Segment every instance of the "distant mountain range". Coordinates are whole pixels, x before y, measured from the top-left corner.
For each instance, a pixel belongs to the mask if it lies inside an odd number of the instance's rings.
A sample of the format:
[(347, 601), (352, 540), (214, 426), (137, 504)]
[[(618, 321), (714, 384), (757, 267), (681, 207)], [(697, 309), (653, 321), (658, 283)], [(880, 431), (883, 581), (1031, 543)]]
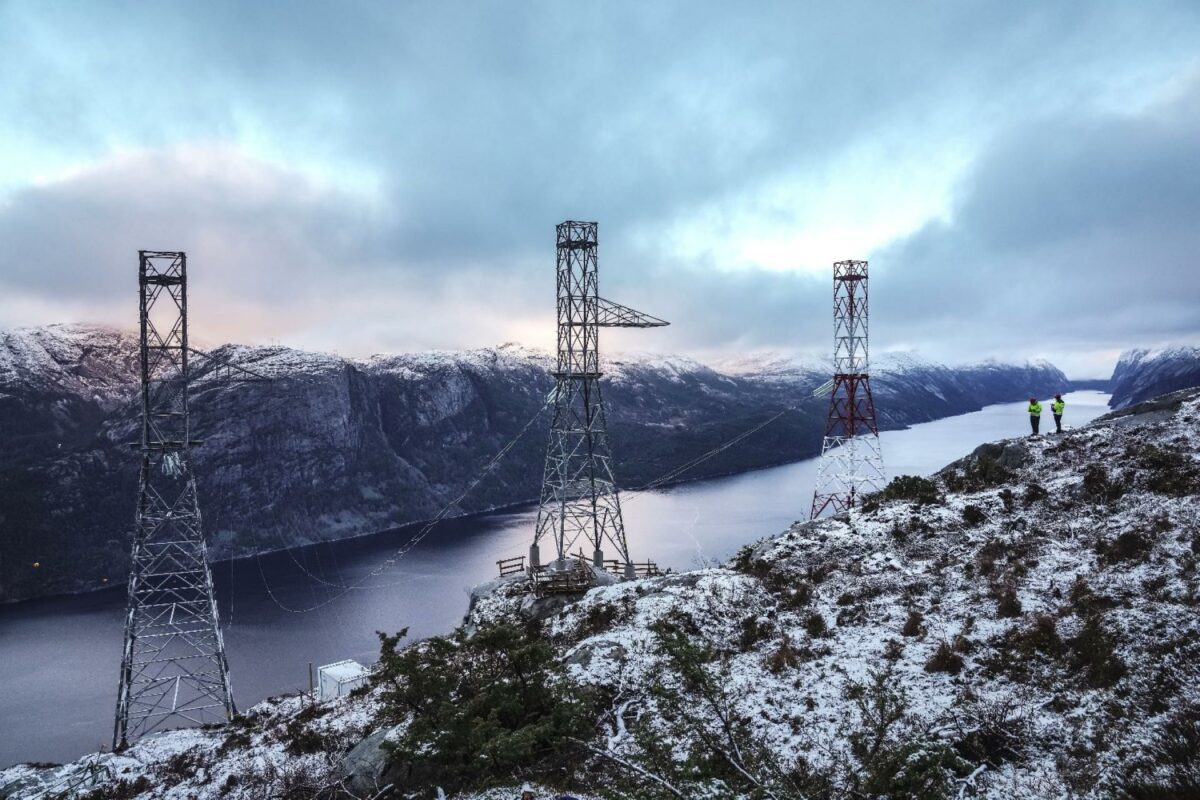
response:
[[(213, 355), (270, 376), (271, 383), (212, 384), (209, 370), (198, 361), (192, 405), (194, 434), (205, 442), (193, 452), (211, 558), (222, 559), (363, 534), (430, 518), (465, 486), (541, 407), (553, 385), (549, 355), (514, 345), (468, 351), (379, 356), (361, 360), (285, 348), (225, 345)], [(136, 454), (125, 445), (138, 437), (136, 339), (125, 332), (85, 325), (55, 325), (0, 333), (0, 570), (0, 601), (92, 589), (123, 580), (127, 568), (137, 475)], [(628, 488), (643, 485), (792, 405), (799, 406), (766, 429), (681, 477), (690, 479), (749, 470), (809, 457), (819, 451), (826, 400), (810, 393), (830, 377), (827, 365), (771, 358), (745, 359), (715, 369), (686, 358), (636, 355), (608, 360), (603, 383), (619, 481)], [(1045, 397), (1070, 385), (1052, 364), (948, 366), (894, 354), (873, 364), (873, 384), (881, 427), (898, 428), (1036, 394)], [(537, 499), (548, 420), (540, 420), (456, 511), (477, 512)]]
[(1128, 350), (1121, 355), (1112, 377), (1110, 407), (1120, 409), (1169, 392), (1200, 386), (1200, 347), (1176, 346), (1157, 350), (1140, 349)]

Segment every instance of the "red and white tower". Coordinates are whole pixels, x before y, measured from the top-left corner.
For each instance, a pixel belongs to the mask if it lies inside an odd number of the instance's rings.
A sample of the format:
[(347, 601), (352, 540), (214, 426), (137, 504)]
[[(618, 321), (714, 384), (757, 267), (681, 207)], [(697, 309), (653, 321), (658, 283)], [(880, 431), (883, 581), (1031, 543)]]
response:
[(848, 260), (834, 263), (834, 325), (835, 329), (834, 372), (821, 458), (810, 518), (815, 520), (829, 509), (836, 513), (857, 507), (862, 495), (882, 489), (885, 481), (875, 410), (870, 387), (868, 345), (868, 261)]

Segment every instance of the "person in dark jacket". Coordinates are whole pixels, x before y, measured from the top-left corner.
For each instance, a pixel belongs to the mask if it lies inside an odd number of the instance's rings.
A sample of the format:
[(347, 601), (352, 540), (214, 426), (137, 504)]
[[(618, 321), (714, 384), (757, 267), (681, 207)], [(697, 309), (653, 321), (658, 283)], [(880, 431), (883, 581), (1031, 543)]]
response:
[(1054, 402), (1050, 405), (1056, 426), (1056, 433), (1062, 433), (1062, 418), (1065, 407), (1065, 402), (1060, 394), (1056, 394)]
[(1039, 401), (1035, 398), (1030, 398), (1028, 410), (1032, 431), (1031, 435), (1035, 435), (1039, 434), (1040, 416), (1042, 411), (1042, 407)]

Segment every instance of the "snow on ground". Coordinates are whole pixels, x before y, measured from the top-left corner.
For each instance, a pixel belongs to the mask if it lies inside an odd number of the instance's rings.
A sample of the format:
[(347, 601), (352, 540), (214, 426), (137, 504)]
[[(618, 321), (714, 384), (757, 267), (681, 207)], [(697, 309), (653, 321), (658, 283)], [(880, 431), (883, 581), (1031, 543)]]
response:
[[(1109, 798), (1136, 786), (1183, 786), (1170, 732), (1200, 725), (1200, 581), (1200, 395), (1146, 413), (1110, 416), (1069, 434), (987, 444), (930, 480), (899, 481), (858, 514), (802, 524), (746, 548), (727, 566), (601, 586), (561, 608), (544, 603), (542, 630), (575, 683), (600, 688), (613, 706), (597, 720), (596, 747), (628, 763), (651, 763), (647, 746), (665, 747), (680, 764), (727, 738), (794, 781), (823, 781), (833, 797), (870, 795), (864, 780), (939, 780), (946, 797)], [(341, 758), (372, 729), (376, 698), (369, 694), (308, 708), (297, 698), (269, 701), (223, 729), (172, 732), (137, 744), (125, 753), (90, 756), (66, 767), (19, 766), (0, 772), (0, 798), (31, 800), (72, 785), (125, 786), (124, 798), (261, 798), (338, 785)], [(534, 607), (513, 580), (479, 590), (469, 617), (473, 625), (528, 619)], [(690, 797), (744, 797), (698, 777)], [(516, 786), (458, 799), (495, 800), (517, 796)]]

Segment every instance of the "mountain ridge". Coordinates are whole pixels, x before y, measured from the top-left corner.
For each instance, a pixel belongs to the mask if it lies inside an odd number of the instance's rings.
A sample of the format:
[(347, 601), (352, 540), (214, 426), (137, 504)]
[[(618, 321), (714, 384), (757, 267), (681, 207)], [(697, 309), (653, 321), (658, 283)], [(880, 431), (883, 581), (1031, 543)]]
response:
[[(550, 355), (517, 345), (453, 352), (383, 355), (359, 360), (283, 347), (229, 344), (212, 349), (212, 355), (272, 377), (272, 383), (211, 384), (212, 364), (196, 358), (192, 404), (194, 434), (205, 443), (193, 452), (211, 559), (217, 560), (368, 533), (431, 518), (542, 408), (553, 386)], [(0, 440), (0, 522), (10, 533), (0, 568), (0, 601), (97, 588), (125, 575), (136, 482), (136, 455), (126, 445), (138, 438), (135, 341), (127, 335), (94, 326), (57, 326), (0, 334), (0, 425), (16, 434)], [(819, 453), (826, 399), (810, 397), (827, 374), (729, 375), (684, 357), (609, 358), (604, 387), (618, 478), (624, 487), (643, 485), (788, 408), (796, 409), (772, 423), (770, 436), (755, 436), (688, 473), (687, 478), (709, 477), (784, 463)], [(924, 362), (900, 371), (875, 373), (873, 384), (881, 428), (898, 428), (1066, 387), (1066, 378), (1050, 365), (988, 366), (958, 370)], [(539, 423), (454, 513), (476, 513), (537, 498), (546, 434)]]

